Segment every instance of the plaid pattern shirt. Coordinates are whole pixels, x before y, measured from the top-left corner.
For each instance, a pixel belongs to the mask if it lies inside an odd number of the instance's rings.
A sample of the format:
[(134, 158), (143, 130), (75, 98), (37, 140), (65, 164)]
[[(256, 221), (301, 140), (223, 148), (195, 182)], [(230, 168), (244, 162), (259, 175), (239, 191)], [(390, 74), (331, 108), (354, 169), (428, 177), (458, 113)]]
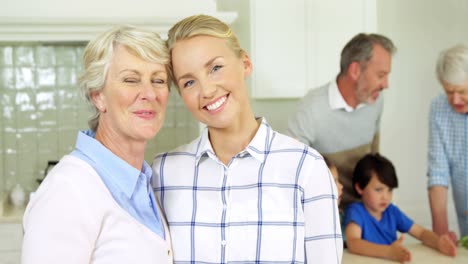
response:
[(273, 131), (264, 119), (255, 136), (245, 150), (237, 154), (226, 166), (217, 158), (211, 146), (206, 128), (198, 139), (171, 152), (158, 155), (153, 162), (153, 187), (166, 215), (170, 229), (175, 263), (341, 263), (343, 247), (337, 204), (337, 194), (336, 187), (327, 167), (319, 153), (296, 140)]
[(468, 235), (468, 137), (468, 115), (456, 113), (450, 105), (448, 101), (447, 97), (444, 93), (433, 100), (431, 107), (429, 123), (430, 122), (428, 156), (428, 186), (431, 187), (436, 185), (449, 186), (449, 181), (453, 189), (454, 202), (458, 218), (461, 235)]

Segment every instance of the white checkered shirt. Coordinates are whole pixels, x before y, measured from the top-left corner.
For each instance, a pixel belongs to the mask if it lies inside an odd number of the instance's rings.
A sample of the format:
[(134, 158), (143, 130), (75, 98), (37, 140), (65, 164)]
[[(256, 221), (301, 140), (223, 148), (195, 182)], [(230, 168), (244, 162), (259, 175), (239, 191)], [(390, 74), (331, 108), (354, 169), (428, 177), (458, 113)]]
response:
[(430, 117), (429, 143), (428, 152), (428, 187), (437, 185), (448, 186), (450, 181), (453, 191), (454, 201), (458, 219), (461, 235), (468, 235), (468, 137), (468, 115), (456, 113), (448, 102), (447, 96), (443, 94), (434, 99), (431, 106)]
[(322, 158), (316, 151), (294, 139), (273, 131), (263, 119), (261, 125), (255, 136), (246, 149), (235, 156), (226, 167), (216, 156), (210, 143), (206, 129), (198, 139), (171, 152), (158, 155), (153, 162), (154, 177), (153, 185), (157, 197), (161, 203), (170, 227), (175, 263), (323, 263), (328, 264), (341, 263), (343, 247), (337, 204), (336, 187), (327, 167)]

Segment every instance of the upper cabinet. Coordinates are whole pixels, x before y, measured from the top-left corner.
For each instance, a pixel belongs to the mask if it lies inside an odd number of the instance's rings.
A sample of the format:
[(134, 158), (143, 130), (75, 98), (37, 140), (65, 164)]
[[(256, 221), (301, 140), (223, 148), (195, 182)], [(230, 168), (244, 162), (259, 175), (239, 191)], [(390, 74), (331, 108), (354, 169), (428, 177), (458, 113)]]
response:
[(376, 0), (355, 0), (351, 1), (335, 0), (294, 0), (277, 0), (273, 2), (265, 0), (250, 1), (251, 45), (251, 55), (254, 67), (252, 78), (252, 97), (257, 99), (266, 98), (295, 98), (302, 97), (309, 89), (314, 88), (335, 78), (339, 70), (340, 52), (344, 45), (356, 34), (360, 32), (375, 32), (377, 23), (376, 14)]
[(2, 1), (2, 8), (0, 8), (0, 41), (79, 41), (92, 39), (97, 34), (116, 24), (129, 24), (148, 28), (159, 33), (164, 37), (171, 26), (184, 17), (195, 14), (203, 13), (212, 15), (230, 24), (238, 17), (236, 12), (217, 12), (217, 0), (194, 1), (190, 0), (154, 0), (150, 1), (144, 0), (119, 1), (107, 0), (82, 0), (78, 2), (51, 0), (16, 0), (14, 1)]

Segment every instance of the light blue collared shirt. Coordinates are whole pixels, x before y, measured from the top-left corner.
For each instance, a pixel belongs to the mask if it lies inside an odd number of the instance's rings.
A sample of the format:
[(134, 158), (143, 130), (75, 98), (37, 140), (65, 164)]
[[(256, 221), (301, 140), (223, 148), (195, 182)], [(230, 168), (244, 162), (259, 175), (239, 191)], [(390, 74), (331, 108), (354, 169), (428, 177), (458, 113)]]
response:
[(89, 130), (85, 130), (78, 133), (76, 149), (70, 154), (85, 161), (92, 166), (105, 184), (118, 204), (132, 216), (155, 233), (165, 239), (165, 234), (160, 213), (159, 213), (155, 198), (150, 184), (152, 176), (152, 169), (144, 160), (141, 172), (117, 156), (95, 139), (95, 133)]
[(468, 235), (468, 115), (455, 112), (449, 103), (446, 94), (441, 94), (432, 101), (429, 119), (430, 128), (429, 133), (428, 158), (428, 187), (437, 186), (437, 185), (448, 186), (450, 181), (452, 187), (454, 202), (460, 229), (460, 236)]

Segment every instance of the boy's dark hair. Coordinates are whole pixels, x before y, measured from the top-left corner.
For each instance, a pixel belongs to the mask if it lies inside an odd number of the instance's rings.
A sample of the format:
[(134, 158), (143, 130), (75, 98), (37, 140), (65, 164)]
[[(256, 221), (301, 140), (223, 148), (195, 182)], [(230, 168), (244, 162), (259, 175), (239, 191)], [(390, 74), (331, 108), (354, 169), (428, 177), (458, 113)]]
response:
[(386, 158), (377, 153), (373, 154), (368, 154), (366, 155), (358, 161), (353, 172), (352, 183), (355, 193), (359, 195), (356, 190), (355, 186), (356, 182), (360, 188), (363, 189), (367, 186), (373, 175), (376, 175), (380, 181), (386, 185), (391, 189), (398, 187), (398, 181), (395, 169), (392, 163)]

